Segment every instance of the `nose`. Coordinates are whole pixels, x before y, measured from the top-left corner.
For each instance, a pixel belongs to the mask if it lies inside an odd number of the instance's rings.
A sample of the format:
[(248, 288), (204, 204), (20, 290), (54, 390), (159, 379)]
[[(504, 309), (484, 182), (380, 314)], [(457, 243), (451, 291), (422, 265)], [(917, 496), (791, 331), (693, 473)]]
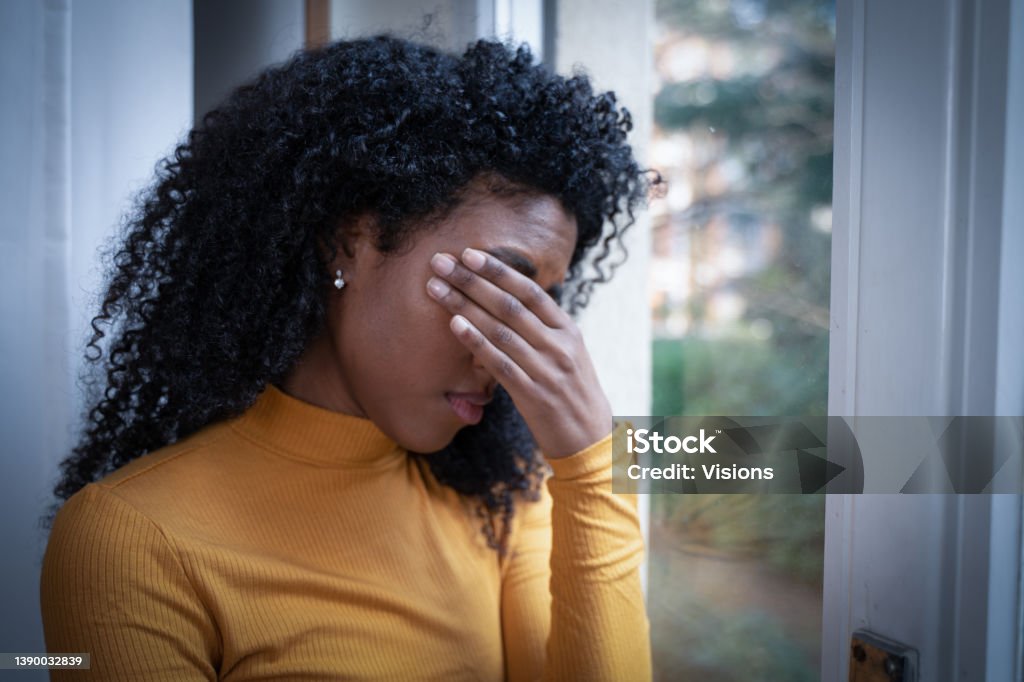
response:
[(488, 395), (492, 395), (498, 382), (491, 373), (474, 355), (472, 358), (472, 366), (476, 377), (479, 383), (486, 386), (485, 390)]

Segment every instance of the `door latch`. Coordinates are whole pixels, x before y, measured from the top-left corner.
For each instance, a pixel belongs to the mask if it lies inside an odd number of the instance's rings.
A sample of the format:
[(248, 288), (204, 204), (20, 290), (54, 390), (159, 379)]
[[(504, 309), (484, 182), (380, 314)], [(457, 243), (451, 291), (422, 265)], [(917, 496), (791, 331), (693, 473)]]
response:
[(918, 653), (915, 649), (877, 634), (864, 630), (858, 630), (853, 633), (850, 652), (849, 682), (917, 682)]

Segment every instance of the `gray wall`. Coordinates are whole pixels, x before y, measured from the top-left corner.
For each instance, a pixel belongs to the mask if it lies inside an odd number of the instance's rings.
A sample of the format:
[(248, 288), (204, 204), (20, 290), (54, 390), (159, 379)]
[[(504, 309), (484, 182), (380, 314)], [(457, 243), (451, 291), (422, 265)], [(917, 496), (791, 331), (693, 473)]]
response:
[(203, 114), (213, 108), (236, 87), (252, 78), (268, 65), (285, 60), (304, 44), (305, 17), (304, 4), (301, 0), (194, 0), (195, 92), (195, 120), (200, 120)]
[[(592, 78), (597, 90), (614, 90), (619, 104), (632, 113), (634, 124), (631, 140), (641, 165), (646, 167), (647, 147), (653, 121), (652, 79), (653, 75), (653, 2), (646, 0), (558, 0), (555, 7), (555, 69), (568, 76), (576, 68), (583, 68)], [(581, 316), (581, 327), (616, 415), (649, 414), (651, 394), (651, 325), (647, 286), (651, 247), (648, 215), (643, 212), (625, 237), (630, 259), (616, 273), (612, 282), (597, 289), (593, 301)], [(617, 46), (630, 46), (626, 49), (608, 49)]]
[(373, 2), (354, 2), (350, 0), (332, 0), (330, 13), (331, 35), (333, 39), (361, 37), (385, 32), (429, 43), (448, 50), (459, 51), (483, 32), (488, 24), (493, 22), (493, 11), (489, 3), (478, 2), (474, 0), (377, 0)]

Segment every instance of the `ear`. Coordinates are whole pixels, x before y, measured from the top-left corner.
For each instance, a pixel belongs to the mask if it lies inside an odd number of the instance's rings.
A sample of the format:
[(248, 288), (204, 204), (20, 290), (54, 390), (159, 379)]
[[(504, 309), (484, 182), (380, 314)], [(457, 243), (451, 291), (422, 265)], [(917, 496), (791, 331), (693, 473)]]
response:
[(376, 263), (380, 254), (376, 247), (376, 217), (370, 213), (364, 213), (353, 217), (340, 220), (334, 232), (333, 244), (325, 245), (323, 253), (325, 258), (329, 258), (328, 270), (333, 279), (336, 270), (343, 270), (346, 280), (355, 275), (361, 264), (364, 269)]

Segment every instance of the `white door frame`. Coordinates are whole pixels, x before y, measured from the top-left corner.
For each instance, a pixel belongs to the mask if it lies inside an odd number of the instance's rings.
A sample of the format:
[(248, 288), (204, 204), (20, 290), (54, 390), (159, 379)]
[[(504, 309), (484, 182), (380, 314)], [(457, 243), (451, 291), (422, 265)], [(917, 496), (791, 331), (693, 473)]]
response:
[[(1024, 414), (1024, 373), (1019, 357), (1024, 339), (1019, 291), (1024, 291), (1020, 201), (1009, 188), (1021, 194), (1021, 139), (1006, 120), (1023, 120), (1019, 90), (1007, 97), (1011, 0), (906, 0), (900, 2), (837, 0), (836, 118), (830, 356), (829, 415), (961, 415)], [(920, 655), (920, 680), (1019, 680), (1021, 496), (829, 495), (826, 524), (822, 680), (847, 680), (850, 634), (864, 627), (916, 648)], [(1016, 2), (1013, 75), (1020, 81), (1021, 2)]]

